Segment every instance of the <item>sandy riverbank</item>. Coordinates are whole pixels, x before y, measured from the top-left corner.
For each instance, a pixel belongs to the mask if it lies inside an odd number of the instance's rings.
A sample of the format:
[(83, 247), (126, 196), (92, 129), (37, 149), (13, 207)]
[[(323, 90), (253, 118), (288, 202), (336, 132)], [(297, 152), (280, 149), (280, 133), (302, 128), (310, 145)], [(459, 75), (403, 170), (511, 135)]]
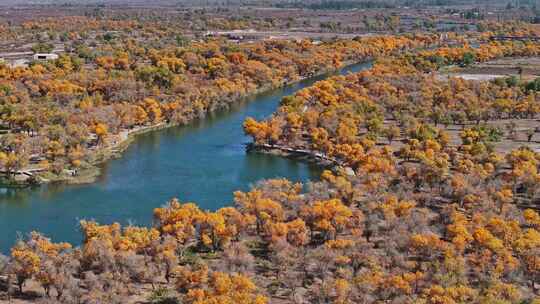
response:
[(324, 168), (332, 169), (334, 171), (339, 171), (343, 170), (345, 174), (353, 176), (355, 173), (353, 169), (341, 161), (316, 151), (303, 149), (298, 149), (280, 145), (261, 144), (250, 143), (246, 145), (246, 151), (254, 153), (261, 153), (275, 155), (283, 157), (298, 159), (314, 163)]

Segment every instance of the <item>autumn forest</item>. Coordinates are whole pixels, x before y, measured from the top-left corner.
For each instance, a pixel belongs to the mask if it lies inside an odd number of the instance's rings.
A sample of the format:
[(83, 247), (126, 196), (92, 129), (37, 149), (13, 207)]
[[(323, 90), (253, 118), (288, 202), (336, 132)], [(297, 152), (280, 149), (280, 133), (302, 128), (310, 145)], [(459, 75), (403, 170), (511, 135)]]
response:
[[(21, 231), (11, 247), (0, 250), (0, 303), (180, 303), (191, 304), (414, 303), (435, 304), (472, 303), (540, 303), (540, 27), (529, 13), (537, 9), (529, 4), (476, 7), (465, 5), (403, 7), (397, 2), (385, 10), (360, 1), (368, 9), (355, 9), (353, 3), (323, 2), (319, 7), (289, 8), (284, 4), (254, 4), (248, 9), (230, 5), (202, 7), (166, 3), (162, 6), (47, 4), (13, 7), (11, 18), (0, 15), (0, 111), (0, 189), (27, 191), (51, 184), (93, 184), (106, 163), (122, 154), (140, 134), (191, 124), (260, 94), (315, 77), (323, 79), (283, 97), (270, 117), (246, 117), (241, 127), (249, 141), (240, 153), (269, 155), (315, 165), (323, 171), (316, 179), (304, 182), (281, 177), (259, 180), (225, 198), (225, 207), (206, 209), (179, 196), (145, 211), (153, 225), (124, 224), (123, 218), (104, 223), (81, 215), (75, 229), (83, 241), (74, 244), (39, 231)], [(370, 65), (356, 73), (333, 73), (358, 62)]]

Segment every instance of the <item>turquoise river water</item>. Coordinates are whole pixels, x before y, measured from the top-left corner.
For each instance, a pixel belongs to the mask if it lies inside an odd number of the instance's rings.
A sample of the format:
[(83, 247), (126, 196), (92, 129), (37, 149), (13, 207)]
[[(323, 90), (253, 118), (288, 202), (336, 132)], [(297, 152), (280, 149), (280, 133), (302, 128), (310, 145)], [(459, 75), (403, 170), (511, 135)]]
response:
[[(152, 210), (174, 197), (183, 202), (195, 202), (203, 209), (214, 210), (232, 203), (232, 195), (235, 190), (248, 190), (251, 185), (261, 179), (284, 177), (294, 181), (318, 180), (321, 169), (314, 164), (275, 156), (256, 153), (246, 153), (244, 145), (251, 140), (243, 134), (242, 124), (245, 118), (249, 116), (259, 119), (267, 117), (277, 109), (281, 98), (329, 76), (323, 75), (255, 96), (247, 101), (236, 104), (229, 109), (216, 112), (204, 119), (185, 126), (171, 128), (139, 135), (119, 159), (111, 160), (102, 165), (102, 174), (95, 183), (82, 185), (51, 184), (28, 189), (0, 189), (0, 252), (7, 253), (17, 237), (34, 230), (39, 231), (56, 241), (67, 241), (77, 244), (82, 241), (77, 222), (82, 219), (93, 219), (105, 225), (117, 221), (123, 224), (150, 225), (152, 221)], [(336, 73), (356, 72), (369, 67), (369, 63), (347, 66)]]

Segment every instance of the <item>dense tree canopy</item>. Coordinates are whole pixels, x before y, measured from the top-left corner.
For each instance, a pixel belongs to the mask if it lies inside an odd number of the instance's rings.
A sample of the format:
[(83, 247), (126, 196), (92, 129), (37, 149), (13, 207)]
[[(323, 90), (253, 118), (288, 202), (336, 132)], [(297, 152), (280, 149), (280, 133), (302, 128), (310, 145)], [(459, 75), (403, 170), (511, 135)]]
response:
[[(78, 45), (75, 53), (62, 55), (55, 62), (34, 62), (28, 67), (10, 68), (6, 65), (0, 65), (0, 124), (9, 129), (12, 135), (1, 139), (10, 143), (2, 145), (0, 162), (9, 172), (21, 169), (31, 159), (41, 159), (40, 168), (58, 173), (67, 167), (76, 167), (93, 162), (95, 150), (101, 151), (120, 142), (130, 130), (162, 124), (184, 124), (213, 110), (224, 107), (244, 96), (340, 67), (347, 63), (365, 60), (376, 55), (384, 55), (404, 49), (426, 46), (434, 42), (434, 36), (373, 37), (350, 40), (338, 40), (316, 45), (309, 41), (264, 41), (252, 43), (236, 44), (217, 39), (204, 42), (194, 42), (182, 47), (171, 45), (151, 47), (129, 38), (107, 43), (91, 49), (84, 45)], [(11, 161), (3, 160), (14, 156), (19, 159)]]

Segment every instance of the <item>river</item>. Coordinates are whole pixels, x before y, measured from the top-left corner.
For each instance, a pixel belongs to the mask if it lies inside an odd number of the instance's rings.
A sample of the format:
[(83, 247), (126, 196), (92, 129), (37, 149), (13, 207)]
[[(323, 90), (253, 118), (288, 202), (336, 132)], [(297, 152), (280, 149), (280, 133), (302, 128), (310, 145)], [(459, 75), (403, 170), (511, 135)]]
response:
[[(206, 119), (193, 122), (187, 126), (175, 127), (139, 135), (119, 159), (110, 160), (102, 165), (102, 174), (95, 183), (82, 185), (51, 184), (27, 189), (0, 189), (0, 252), (7, 254), (18, 236), (33, 231), (39, 231), (56, 241), (67, 241), (78, 245), (82, 238), (77, 224), (80, 219), (93, 219), (105, 225), (116, 221), (123, 224), (150, 225), (152, 221), (152, 210), (175, 197), (184, 202), (195, 202), (203, 209), (214, 210), (232, 203), (233, 192), (237, 190), (248, 190), (251, 185), (261, 179), (284, 177), (294, 181), (318, 180), (321, 170), (318, 166), (305, 162), (269, 155), (254, 153), (246, 153), (244, 145), (251, 140), (243, 134), (242, 123), (248, 115), (259, 120), (268, 117), (276, 110), (282, 98), (329, 76), (323, 75), (255, 96), (228, 109), (210, 114)], [(337, 72), (343, 74), (369, 68), (370, 63), (350, 65)]]

